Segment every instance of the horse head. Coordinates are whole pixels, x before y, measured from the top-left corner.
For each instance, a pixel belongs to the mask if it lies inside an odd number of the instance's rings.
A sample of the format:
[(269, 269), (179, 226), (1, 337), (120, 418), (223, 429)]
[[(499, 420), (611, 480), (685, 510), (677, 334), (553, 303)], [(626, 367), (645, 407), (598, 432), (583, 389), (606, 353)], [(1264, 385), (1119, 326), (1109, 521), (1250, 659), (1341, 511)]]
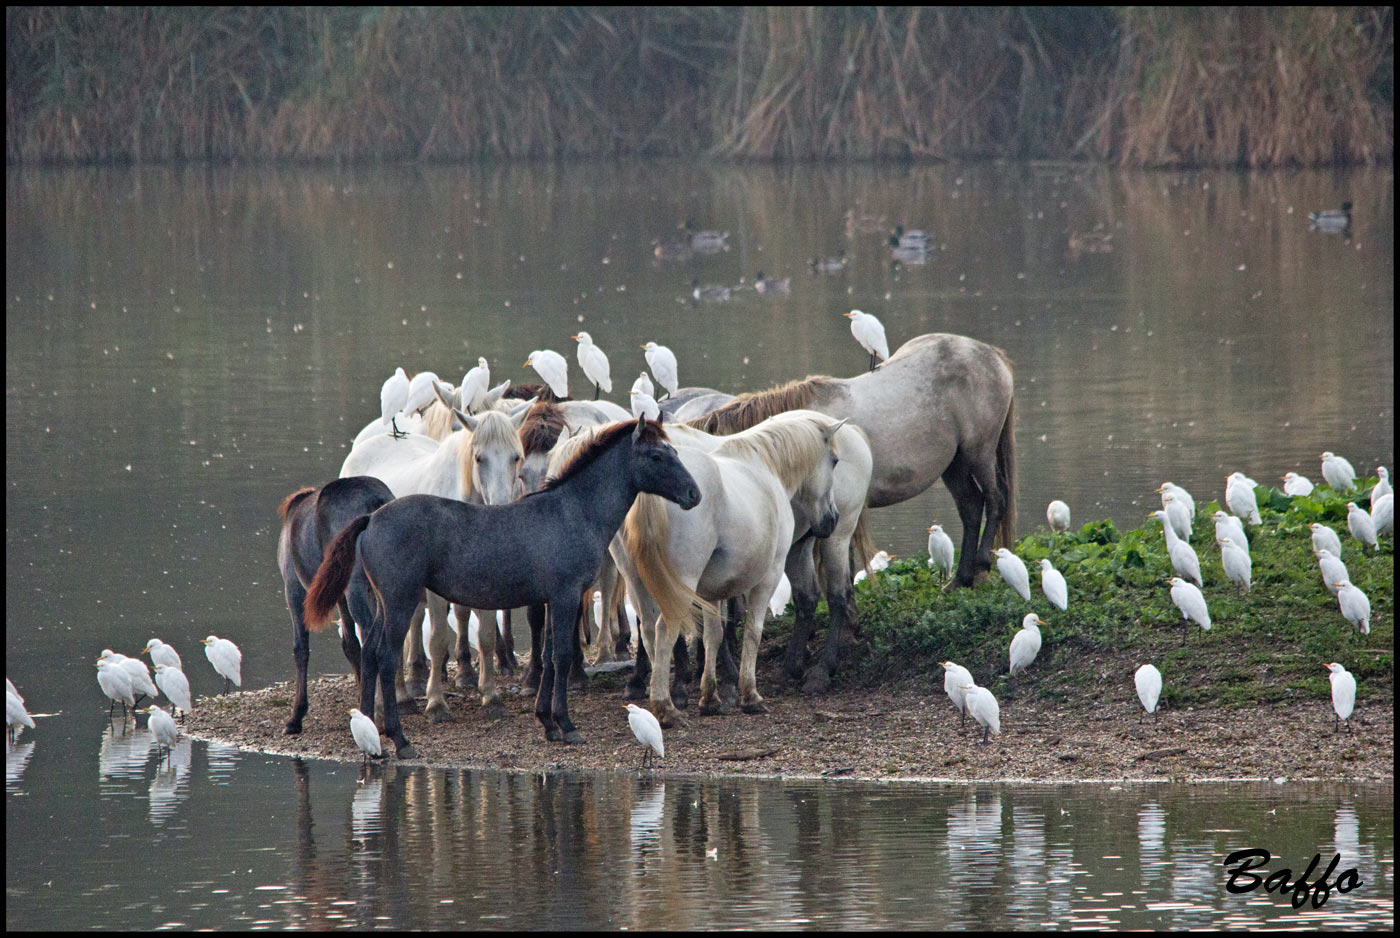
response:
[(502, 505), (513, 501), (519, 493), (521, 467), (524, 461), (524, 453), (517, 430), (519, 420), (523, 420), (524, 410), (519, 415), (518, 421), (502, 411), (488, 410), (474, 417), (454, 409), (455, 416), (472, 434), (470, 444), (463, 452), (463, 476), (470, 475), (472, 491), (479, 492), (485, 505)]
[(803, 520), (810, 521), (809, 528), (812, 535), (819, 538), (831, 536), (839, 520), (839, 513), (834, 496), (834, 472), (839, 460), (836, 452), (835, 439), (837, 433), (847, 421), (843, 419), (821, 429), (826, 451), (791, 499), (795, 519), (800, 527)]
[(685, 510), (695, 507), (701, 500), (700, 490), (695, 480), (682, 463), (675, 449), (668, 440), (660, 421), (649, 421), (643, 416), (636, 421), (636, 427), (631, 436), (632, 456), (630, 461), (633, 486), (639, 491), (657, 495), (675, 503)]

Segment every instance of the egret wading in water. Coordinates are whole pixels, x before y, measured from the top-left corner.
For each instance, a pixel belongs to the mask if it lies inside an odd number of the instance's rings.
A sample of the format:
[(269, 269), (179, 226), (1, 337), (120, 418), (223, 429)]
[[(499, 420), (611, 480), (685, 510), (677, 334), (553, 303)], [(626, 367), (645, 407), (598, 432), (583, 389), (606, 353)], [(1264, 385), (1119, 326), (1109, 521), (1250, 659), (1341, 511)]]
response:
[(370, 758), (383, 759), (380, 736), (374, 722), (357, 708), (352, 708), (347, 711), (350, 715), (350, 730), (355, 743), (363, 751), (362, 765), (367, 764)]
[(1187, 627), (1193, 620), (1204, 630), (1209, 631), (1212, 624), (1204, 596), (1199, 588), (1178, 576), (1167, 579), (1171, 586), (1170, 594), (1173, 602), (1181, 612), (1183, 617), (1182, 643), (1185, 644), (1187, 635)]
[(1342, 556), (1342, 546), (1338, 534), (1331, 528), (1323, 524), (1315, 522), (1308, 525), (1312, 533), (1312, 543), (1314, 550), (1324, 549), (1328, 550), (1340, 560)]
[(10, 741), (13, 742), (16, 736), (15, 726), (24, 726), (34, 730), (35, 724), (25, 707), (24, 700), (7, 680), (7, 689), (6, 693), (7, 707), (7, 729)]
[[(1157, 721), (1158, 702), (1163, 685), (1161, 673), (1153, 664), (1144, 664), (1135, 671), (1134, 680), (1135, 686), (1138, 697), (1146, 712), (1154, 715), (1154, 725)], [(1139, 723), (1143, 722), (1141, 712), (1139, 718)]]
[(984, 729), (982, 744), (989, 744), (988, 733), (1000, 734), (999, 713), (999, 705), (992, 693), (985, 688), (972, 684), (963, 685), (967, 710)]
[(144, 662), (114, 652), (110, 649), (104, 649), (100, 655), (100, 659), (116, 665), (124, 670), (130, 679), (133, 692), (137, 704), (141, 703), (141, 698), (146, 697), (155, 698), (158, 692), (156, 686), (152, 683), (150, 674)]
[(1024, 599), (1030, 600), (1029, 577), (1025, 563), (1011, 551), (1005, 548), (998, 548), (992, 552), (996, 558), (997, 569), (1004, 580)]
[(1048, 504), (1046, 514), (1048, 524), (1053, 534), (1057, 535), (1068, 531), (1071, 524), (1071, 516), (1069, 506), (1063, 500), (1053, 500)]
[(1247, 594), (1250, 590), (1252, 575), (1252, 559), (1248, 551), (1242, 548), (1231, 539), (1217, 538), (1221, 551), (1222, 566), (1227, 577), (1240, 590)]
[(584, 330), (571, 337), (578, 342), (577, 357), (587, 379), (596, 386), (594, 400), (598, 400), (601, 392), (611, 393), (610, 365), (606, 354), (593, 342), (589, 333)]
[(966, 703), (966, 687), (976, 685), (970, 673), (965, 667), (950, 661), (940, 663), (945, 670), (944, 689), (950, 699), (961, 715), (960, 728), (965, 727), (967, 714)]
[(870, 371), (874, 371), (877, 364), (877, 355), (880, 360), (888, 360), (890, 353), (883, 326), (875, 316), (854, 309), (843, 315), (851, 320), (850, 328), (853, 335), (870, 356)]
[(236, 686), (241, 686), (241, 652), (232, 641), (211, 635), (204, 640), (206, 656), (218, 674), (226, 679), (225, 693), (229, 692), (229, 682)]
[(648, 766), (653, 754), (664, 759), (664, 742), (661, 725), (655, 716), (648, 710), (633, 704), (625, 704), (628, 715), (628, 723), (637, 740), (644, 748), (641, 766)]
[(148, 727), (156, 739), (158, 746), (158, 765), (159, 767), (160, 751), (162, 747), (167, 754), (173, 749), (178, 740), (178, 731), (174, 720), (169, 713), (157, 706), (153, 705), (147, 709), (148, 717)]
[(177, 668), (183, 668), (180, 657), (173, 647), (156, 638), (151, 638), (141, 654), (149, 654), (153, 666), (163, 664)]
[(1167, 511), (1158, 510), (1149, 514), (1148, 518), (1155, 518), (1162, 522), (1169, 557), (1174, 570), (1179, 576), (1192, 580), (1199, 585), (1203, 585), (1199, 559), (1194, 549), (1185, 541), (1179, 537), (1170, 523)]
[(1342, 614), (1348, 621), (1357, 626), (1362, 634), (1370, 634), (1369, 622), (1371, 611), (1369, 599), (1363, 591), (1354, 585), (1347, 579), (1338, 584), (1337, 597)]
[(563, 356), (552, 350), (532, 350), (522, 367), (532, 367), (551, 390), (555, 397), (562, 400), (568, 396), (567, 363)]
[(1320, 454), (1322, 475), (1330, 487), (1337, 492), (1343, 492), (1351, 490), (1355, 484), (1356, 473), (1351, 463), (1344, 458), (1327, 451)]
[(1042, 637), (1038, 626), (1047, 624), (1034, 613), (1030, 613), (1023, 618), (1022, 627), (1012, 639), (1009, 650), (1009, 674), (1014, 677), (1018, 672), (1026, 669), (1036, 658), (1042, 646)]
[(1347, 522), (1348, 528), (1353, 537), (1364, 544), (1378, 551), (1379, 547), (1375, 526), (1370, 514), (1353, 502), (1347, 502), (1348, 515)]
[(409, 397), (410, 381), (403, 368), (399, 366), (393, 375), (383, 383), (381, 390), (381, 421), (391, 425), (393, 438), (404, 438), (407, 434), (399, 429), (396, 424), (396, 415), (405, 409)]
[(188, 679), (180, 668), (169, 665), (157, 664), (155, 670), (155, 684), (180, 713), (180, 718), (184, 720), (184, 715), (192, 709), (192, 701)]
[(1357, 685), (1354, 677), (1340, 664), (1335, 662), (1324, 665), (1330, 671), (1331, 697), (1336, 719), (1333, 732), (1339, 732), (1341, 723), (1345, 720), (1347, 727), (1347, 733), (1351, 732), (1349, 719), (1354, 709)]
[(110, 723), (113, 708), (117, 702), (123, 703), (123, 719), (125, 723), (127, 707), (135, 710), (135, 701), (130, 677), (119, 664), (105, 659), (97, 659), (97, 679), (104, 694), (109, 697), (109, 721)]
[(1040, 562), (1042, 591), (1051, 604), (1063, 611), (1067, 609), (1067, 583), (1063, 574), (1055, 569), (1048, 558), (1042, 558)]
[(666, 391), (666, 398), (678, 391), (678, 370), (676, 357), (668, 347), (649, 341), (640, 347), (645, 350), (645, 357), (653, 377)]
[(1283, 489), (1286, 494), (1292, 497), (1309, 496), (1313, 491), (1314, 487), (1313, 483), (1305, 477), (1294, 472), (1288, 472), (1281, 479), (1285, 483)]
[(934, 524), (927, 529), (929, 534), (928, 541), (929, 564), (939, 571), (941, 577), (946, 582), (951, 575), (955, 565), (955, 550), (954, 545), (950, 537), (939, 524)]

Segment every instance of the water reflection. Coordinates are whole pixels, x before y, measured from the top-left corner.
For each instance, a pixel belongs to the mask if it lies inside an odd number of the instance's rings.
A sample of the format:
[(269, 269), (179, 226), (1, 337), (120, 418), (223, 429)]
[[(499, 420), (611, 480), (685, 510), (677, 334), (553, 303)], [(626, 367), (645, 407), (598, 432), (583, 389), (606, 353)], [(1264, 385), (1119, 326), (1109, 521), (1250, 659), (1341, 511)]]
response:
[(189, 798), (189, 782), (192, 761), (193, 741), (187, 737), (182, 737), (170, 751), (166, 762), (163, 766), (158, 764), (148, 790), (149, 806), (149, 818), (152, 824), (162, 825), (170, 819), (178, 804)]
[(154, 735), (147, 729), (134, 723), (124, 723), (118, 729), (115, 724), (101, 731), (98, 758), (99, 775), (103, 781), (102, 788), (105, 794), (109, 792), (125, 792), (125, 786), (110, 784), (116, 781), (144, 776), (145, 764), (155, 745)]
[(6, 751), (6, 771), (7, 793), (18, 793), (22, 791), (20, 784), (23, 775), (33, 755), (35, 747), (35, 741), (31, 740), (24, 742), (12, 743), (7, 740)]

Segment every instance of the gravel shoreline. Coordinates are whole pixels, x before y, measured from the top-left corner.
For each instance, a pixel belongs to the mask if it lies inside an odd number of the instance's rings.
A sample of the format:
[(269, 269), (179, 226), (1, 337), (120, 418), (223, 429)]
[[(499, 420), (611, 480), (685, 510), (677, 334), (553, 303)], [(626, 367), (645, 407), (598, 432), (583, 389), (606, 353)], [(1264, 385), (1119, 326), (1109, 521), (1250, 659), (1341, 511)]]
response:
[[(1001, 735), (980, 746), (980, 726), (959, 730), (958, 716), (938, 683), (871, 690), (840, 690), (808, 700), (773, 674), (760, 674), (770, 714), (701, 717), (692, 702), (685, 724), (665, 731), (667, 758), (654, 771), (659, 778), (687, 776), (1029, 782), (1203, 781), (1271, 778), (1374, 781), (1394, 779), (1394, 713), (1392, 700), (1359, 701), (1350, 733), (1334, 734), (1330, 700), (1283, 703), (1240, 709), (1202, 708), (1162, 712), (1155, 726), (1123, 692), (1110, 700), (1069, 704), (1031, 700), (1029, 694), (1001, 700)], [(534, 700), (508, 678), (503, 696), (507, 716), (492, 720), (472, 696), (448, 694), (453, 723), (431, 724), (419, 713), (403, 714), (404, 731), (422, 757), (403, 764), (512, 770), (635, 771), (642, 754), (623, 713), (622, 686), (630, 671), (616, 670), (593, 675), (587, 692), (570, 691), (571, 715), (587, 741), (582, 746), (546, 742), (533, 712)], [(353, 762), (362, 757), (349, 735), (347, 710), (359, 702), (350, 676), (330, 675), (309, 682), (310, 708), (299, 737), (282, 732), (290, 711), (291, 683), (199, 700), (182, 729), (192, 737), (260, 752)]]

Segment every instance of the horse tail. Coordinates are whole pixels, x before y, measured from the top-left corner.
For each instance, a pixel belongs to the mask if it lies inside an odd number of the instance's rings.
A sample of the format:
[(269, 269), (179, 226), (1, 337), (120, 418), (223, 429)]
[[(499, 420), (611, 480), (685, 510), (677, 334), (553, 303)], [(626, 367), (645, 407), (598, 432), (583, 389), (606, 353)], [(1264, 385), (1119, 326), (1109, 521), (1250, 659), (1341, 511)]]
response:
[(1009, 406), (996, 451), (998, 485), (1002, 488), (1005, 506), (999, 527), (1000, 546), (1014, 551), (1016, 538), (1015, 444), (1014, 437), (1014, 393)]
[(290, 514), (302, 499), (316, 491), (314, 487), (303, 487), (288, 495), (283, 501), (279, 507), (279, 519), (284, 524)]
[(358, 517), (349, 523), (327, 548), (322, 562), (308, 590), (304, 605), (304, 619), (309, 629), (316, 632), (325, 627), (332, 611), (345, 592), (354, 569), (357, 540), (369, 523), (371, 516), (367, 514)]
[(875, 553), (875, 546), (870, 535), (866, 519), (869, 511), (863, 507), (851, 537), (849, 549), (849, 569), (851, 577), (860, 569), (866, 569), (869, 576), (868, 561)]
[(678, 626), (687, 639), (693, 638), (697, 631), (700, 615), (706, 612), (719, 616), (718, 609), (683, 582), (670, 562), (666, 549), (669, 521), (662, 498), (641, 493), (636, 499), (624, 522), (622, 530), (625, 547), (643, 583), (657, 604), (665, 620)]

